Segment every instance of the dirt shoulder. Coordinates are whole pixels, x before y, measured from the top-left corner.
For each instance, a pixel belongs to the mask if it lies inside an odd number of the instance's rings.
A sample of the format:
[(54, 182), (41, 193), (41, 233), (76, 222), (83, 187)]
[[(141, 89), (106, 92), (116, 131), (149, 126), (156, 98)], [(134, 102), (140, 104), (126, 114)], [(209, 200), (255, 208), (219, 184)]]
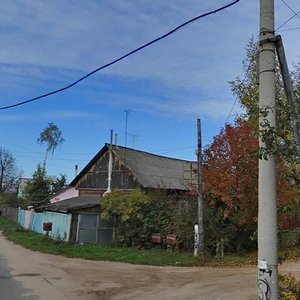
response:
[[(4, 237), (0, 235), (0, 254), (5, 260), (14, 279), (20, 282), (27, 291), (27, 295), (32, 294), (44, 300), (60, 299), (99, 299), (103, 300), (132, 299), (154, 300), (161, 299), (184, 300), (184, 299), (209, 300), (256, 299), (256, 268), (225, 268), (221, 269), (202, 267), (162, 267), (146, 266), (68, 258), (31, 251), (9, 241)], [(287, 272), (292, 272), (300, 278), (300, 262), (286, 263), (281, 269)]]

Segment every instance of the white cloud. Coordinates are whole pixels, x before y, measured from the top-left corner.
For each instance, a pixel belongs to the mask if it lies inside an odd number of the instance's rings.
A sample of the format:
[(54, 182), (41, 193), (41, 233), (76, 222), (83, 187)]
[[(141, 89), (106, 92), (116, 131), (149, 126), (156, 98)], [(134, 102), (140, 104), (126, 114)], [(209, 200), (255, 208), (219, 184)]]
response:
[(99, 115), (95, 113), (86, 112), (70, 110), (58, 110), (54, 111), (49, 111), (37, 114), (34, 115), (34, 117), (30, 114), (16, 114), (12, 113), (2, 114), (0, 116), (0, 122), (13, 122), (32, 121), (33, 119), (36, 121), (48, 119), (55, 120), (78, 120), (82, 119), (99, 117)]
[[(105, 63), (162, 34), (192, 17), (224, 4), (224, 1), (203, 1), (200, 5), (198, 1), (192, 0), (188, 5), (182, 1), (167, 3), (163, 1), (154, 1), (150, 4), (145, 2), (135, 3), (128, 1), (110, 1), (98, 2), (94, 1), (84, 2), (74, 1), (71, 6), (68, 1), (53, 1), (49, 2), (41, 1), (5, 1), (4, 8), (0, 17), (0, 28), (2, 43), (5, 47), (0, 47), (0, 63), (21, 64), (65, 68), (86, 71)], [(245, 28), (243, 32), (236, 33), (232, 29), (236, 27), (231, 15), (241, 11), (239, 6), (232, 8), (232, 13), (226, 12), (214, 15), (206, 19), (200, 20), (170, 37), (119, 64), (107, 70), (111, 75), (158, 78), (171, 84), (193, 85), (195, 69), (200, 71), (212, 66), (211, 62), (219, 57), (224, 63), (236, 53), (234, 41), (240, 39), (242, 33), (247, 41), (249, 29)], [(224, 43), (226, 43), (226, 55), (224, 55)], [(213, 45), (217, 44), (221, 45), (219, 49)], [(257, 28), (252, 28), (251, 32)]]
[[(31, 1), (3, 0), (0, 12), (0, 30), (2, 45), (0, 49), (0, 70), (4, 78), (0, 84), (6, 90), (14, 89), (14, 95), (24, 94), (24, 88), (31, 95), (34, 88), (44, 86), (57, 88), (71, 82), (91, 70), (123, 54), (164, 33), (190, 18), (228, 3), (228, 1), (194, 0), (187, 1), (177, 0), (169, 2), (160, 0), (146, 1), (113, 0), (107, 1), (66, 1)], [(224, 102), (224, 89), (228, 90), (228, 81), (233, 79), (242, 72), (241, 60), (245, 57), (245, 47), (251, 35), (256, 35), (258, 31), (258, 1), (242, 1), (227, 10), (197, 21), (164, 40), (103, 71), (103, 74), (123, 80), (149, 80), (155, 83), (157, 91), (161, 91), (162, 99), (146, 96), (148, 105), (158, 110), (167, 111), (164, 107), (175, 106), (182, 101), (195, 103), (198, 111), (206, 110), (205, 115), (225, 116), (230, 110), (231, 101)], [(284, 32), (284, 38), (289, 61), (295, 61), (298, 55), (299, 39), (295, 39), (295, 32)], [(292, 14), (281, 2), (277, 4), (278, 25), (282, 23)], [(214, 99), (210, 106), (192, 99), (199, 98), (204, 94), (207, 99)], [(289, 4), (296, 10), (300, 9), (298, 0), (290, 0)], [(176, 96), (179, 90), (188, 93), (191, 99), (184, 100), (184, 95)], [(295, 25), (299, 23), (297, 16), (289, 25)], [(183, 110), (186, 114), (193, 113), (193, 109), (188, 108)], [(111, 89), (112, 99), (116, 96), (115, 91)]]

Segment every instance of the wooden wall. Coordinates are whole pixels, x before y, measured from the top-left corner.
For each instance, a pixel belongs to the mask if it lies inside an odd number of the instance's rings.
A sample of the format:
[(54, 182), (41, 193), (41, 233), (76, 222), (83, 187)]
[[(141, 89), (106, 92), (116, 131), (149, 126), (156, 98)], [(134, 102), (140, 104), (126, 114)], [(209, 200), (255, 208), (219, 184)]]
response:
[[(109, 155), (108, 151), (102, 155), (79, 181), (76, 186), (78, 189), (80, 194), (84, 194), (91, 193), (94, 189), (94, 192), (101, 195), (107, 188)], [(140, 187), (140, 185), (138, 181), (133, 175), (113, 153), (113, 163), (112, 174), (111, 189), (132, 189)]]

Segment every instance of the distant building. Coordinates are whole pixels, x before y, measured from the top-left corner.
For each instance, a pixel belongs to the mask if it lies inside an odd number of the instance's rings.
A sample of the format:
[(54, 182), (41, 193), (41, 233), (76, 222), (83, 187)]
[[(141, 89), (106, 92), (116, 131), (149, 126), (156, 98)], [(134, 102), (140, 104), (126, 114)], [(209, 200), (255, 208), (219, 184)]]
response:
[(32, 180), (31, 178), (20, 178), (20, 179), (17, 192), (17, 196), (20, 198), (24, 199), (26, 195), (25, 194), (25, 189), (29, 182), (33, 181)]
[(67, 199), (77, 197), (79, 194), (78, 190), (75, 189), (75, 187), (69, 186), (67, 187), (66, 187), (61, 190), (53, 195), (52, 194), (49, 198), (50, 203), (54, 203)]

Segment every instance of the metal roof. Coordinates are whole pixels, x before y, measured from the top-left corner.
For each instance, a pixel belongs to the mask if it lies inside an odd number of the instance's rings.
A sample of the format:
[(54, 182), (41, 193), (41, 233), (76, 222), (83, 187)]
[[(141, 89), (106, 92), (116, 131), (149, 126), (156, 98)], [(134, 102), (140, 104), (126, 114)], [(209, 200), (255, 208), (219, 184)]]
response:
[(145, 152), (122, 147), (113, 146), (112, 150), (124, 163), (129, 170), (138, 178), (143, 187), (150, 188), (175, 189), (178, 190), (187, 190), (185, 183), (191, 176), (191, 169), (197, 167), (195, 162), (171, 158), (157, 155)]
[(46, 205), (42, 208), (47, 211), (54, 211), (67, 213), (67, 212), (80, 209), (82, 208), (95, 207), (100, 205), (100, 196), (98, 195), (79, 195), (81, 196), (70, 198), (65, 200), (59, 201), (55, 203), (47, 205)]
[[(187, 190), (187, 188), (184, 183), (191, 177), (191, 168), (196, 169), (197, 166), (195, 161), (190, 161), (166, 157), (138, 150), (119, 146), (113, 145), (112, 150), (117, 158), (118, 157), (131, 172), (136, 177), (143, 187), (148, 188), (160, 188), (164, 189)], [(73, 180), (69, 185), (74, 186), (86, 173), (109, 148), (108, 144), (105, 145), (84, 168)]]

